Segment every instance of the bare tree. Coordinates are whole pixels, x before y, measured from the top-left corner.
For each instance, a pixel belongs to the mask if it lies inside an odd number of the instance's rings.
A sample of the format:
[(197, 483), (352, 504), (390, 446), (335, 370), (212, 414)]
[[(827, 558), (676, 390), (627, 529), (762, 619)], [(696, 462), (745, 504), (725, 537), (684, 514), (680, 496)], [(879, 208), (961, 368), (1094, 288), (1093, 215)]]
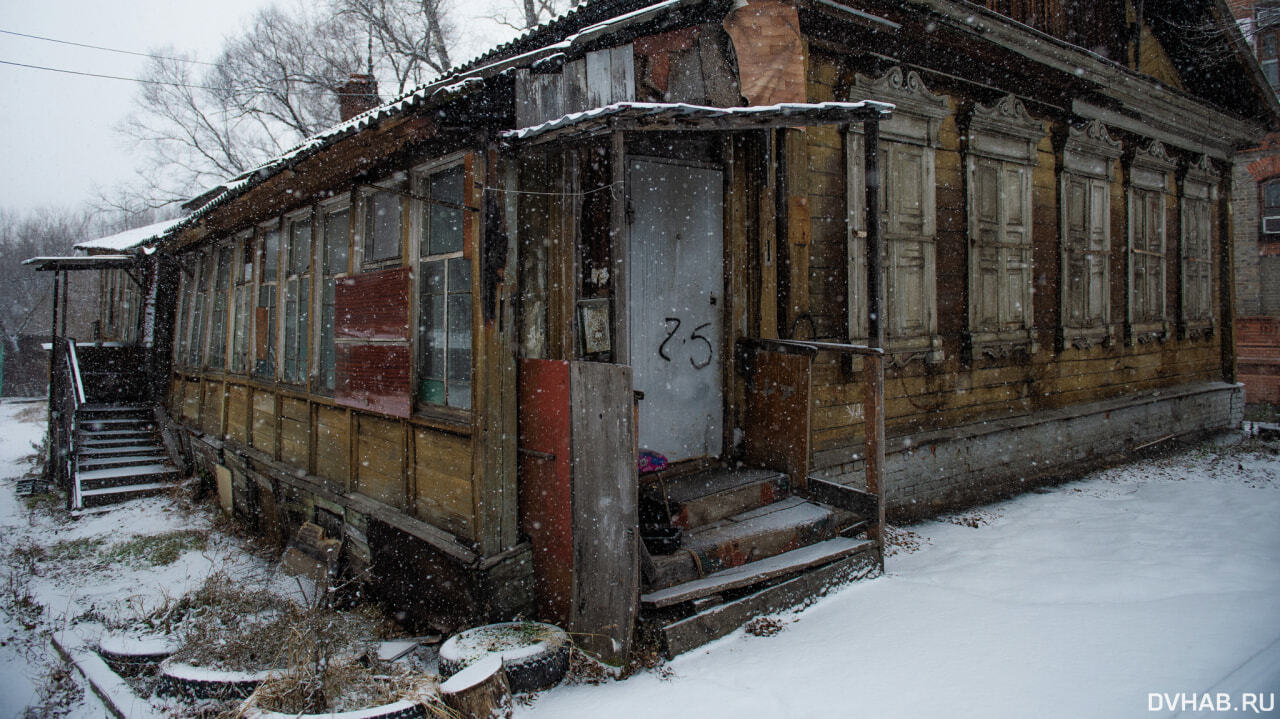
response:
[[(70, 254), (75, 243), (87, 239), (92, 227), (92, 214), (83, 210), (44, 208), (17, 214), (0, 208), (0, 320), (9, 333), (48, 333), (50, 318), (51, 280), (50, 273), (36, 273), (21, 263), (31, 257)], [(97, 306), (92, 302), (83, 304), (90, 310)]]
[(453, 68), (450, 49), (456, 39), (446, 0), (333, 0), (332, 9), (334, 16), (344, 18), (347, 23), (364, 29), (372, 47), (375, 69), (390, 75), (398, 94), (433, 77), (445, 74)]
[(528, 30), (578, 6), (582, 0), (509, 0), (516, 7), (504, 9), (498, 9), (493, 16), (494, 21), (520, 31)]

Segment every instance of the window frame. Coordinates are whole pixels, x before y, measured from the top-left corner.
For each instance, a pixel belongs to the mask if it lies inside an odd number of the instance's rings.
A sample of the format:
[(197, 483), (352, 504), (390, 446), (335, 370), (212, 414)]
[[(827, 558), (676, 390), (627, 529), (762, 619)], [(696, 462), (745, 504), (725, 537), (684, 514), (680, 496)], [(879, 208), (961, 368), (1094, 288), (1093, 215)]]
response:
[[(478, 335), (476, 323), (476, 299), (478, 295), (478, 278), (472, 249), (469, 245), (467, 213), (475, 210), (467, 205), (467, 183), (470, 176), (466, 153), (455, 153), (414, 168), (410, 175), (413, 198), (410, 227), (411, 237), (409, 254), (414, 278), (414, 297), (411, 315), (413, 368), (412, 387), (414, 413), (438, 416), (448, 419), (460, 419), (469, 416), (475, 404), (475, 340)], [(425, 361), (423, 303), (426, 290), (426, 262), (440, 262), (444, 264), (445, 284), (445, 333), (446, 339), (444, 379), (445, 402), (441, 403), (428, 402), (422, 399), (422, 386)], [(430, 178), (455, 169), (461, 172), (462, 203), (447, 203), (461, 212), (459, 232), (461, 241), (458, 249), (445, 253), (423, 254), (423, 244), (428, 241), (430, 207), (436, 203), (430, 192)], [(465, 407), (449, 403), (449, 356), (450, 325), (448, 315), (449, 298), (463, 294), (469, 295), (467, 374), (467, 397)], [(469, 272), (469, 286), (465, 293), (449, 291), (450, 261), (465, 259)]]
[[(318, 204), (316, 215), (316, 230), (315, 253), (313, 257), (313, 316), (319, 319), (313, 323), (312, 339), (314, 351), (309, 353), (313, 371), (312, 392), (326, 396), (332, 396), (336, 388), (336, 347), (333, 322), (336, 318), (336, 282), (352, 273), (354, 224), (356, 213), (351, 194), (347, 193), (324, 201)], [(327, 229), (329, 216), (347, 212), (345, 239), (345, 266), (335, 272), (329, 272), (328, 261)], [(333, 296), (327, 302), (332, 307), (330, 320), (325, 322), (326, 293), (330, 291), (329, 281), (334, 281)], [(326, 355), (333, 364), (326, 368), (324, 362)], [(330, 334), (326, 343), (325, 330), (326, 326)], [(332, 377), (326, 376), (326, 370), (331, 373)]]
[[(1125, 258), (1126, 272), (1126, 343), (1130, 345), (1166, 339), (1169, 331), (1167, 266), (1169, 249), (1167, 199), (1176, 164), (1159, 140), (1152, 140), (1144, 147), (1138, 147), (1130, 155), (1126, 186), (1127, 206), (1127, 242)], [(1152, 262), (1160, 271), (1153, 275), (1158, 278), (1158, 313), (1150, 310), (1140, 315), (1137, 305), (1136, 275), (1142, 267), (1145, 282), (1150, 282), (1153, 274), (1150, 269)], [(1150, 235), (1139, 243), (1139, 226), (1145, 234), (1150, 232), (1150, 215), (1158, 219), (1159, 251), (1151, 250)], [(1144, 214), (1142, 223), (1135, 221), (1139, 209)]]
[[(362, 272), (375, 271), (403, 265), (406, 257), (413, 253), (406, 251), (406, 245), (413, 245), (408, 239), (413, 232), (415, 203), (408, 202), (411, 193), (408, 173), (398, 172), (377, 182), (364, 185), (358, 191), (356, 201), (358, 216), (353, 228), (352, 247), (358, 254), (356, 265)], [(372, 241), (369, 224), (370, 220), (370, 202), (381, 193), (399, 198), (399, 237), (394, 256), (371, 256)]]
[[(1098, 344), (1109, 346), (1116, 340), (1117, 325), (1111, 319), (1111, 266), (1113, 243), (1111, 228), (1111, 194), (1118, 161), (1123, 154), (1123, 143), (1111, 137), (1105, 125), (1096, 119), (1082, 125), (1069, 127), (1067, 139), (1063, 147), (1059, 183), (1060, 246), (1059, 319), (1060, 342), (1063, 348), (1071, 345), (1082, 350)], [(1083, 242), (1077, 242), (1073, 232), (1072, 183), (1083, 184)], [(1097, 295), (1099, 307), (1091, 307), (1093, 258), (1100, 258), (1101, 292)], [(1073, 295), (1072, 268), (1078, 258), (1083, 258), (1082, 286), (1083, 298)], [(1083, 322), (1072, 321), (1072, 309), (1078, 298), (1085, 307)], [(1093, 192), (1102, 190), (1101, 208), (1095, 207)], [(1094, 238), (1101, 236), (1102, 250), (1094, 246)]]
[[(239, 375), (249, 375), (253, 362), (251, 348), (252, 322), (255, 281), (254, 260), (257, 250), (255, 233), (251, 230), (239, 233), (234, 240), (232, 295), (230, 321), (230, 342), (228, 372)], [(243, 262), (247, 256), (249, 263)]]
[[(983, 355), (1001, 359), (1015, 352), (1035, 353), (1039, 348), (1036, 336), (1034, 302), (1034, 229), (1033, 174), (1039, 163), (1038, 146), (1047, 133), (1043, 122), (1032, 117), (1018, 98), (1010, 93), (991, 106), (975, 103), (964, 128), (965, 146), (965, 200), (968, 219), (967, 236), (967, 346), (972, 359)], [(983, 224), (979, 210), (979, 177), (985, 168), (994, 167), (1001, 187), (997, 188), (997, 240), (995, 244), (997, 271), (1001, 276), (1010, 268), (1022, 271), (1023, 280), (1017, 297), (1009, 297), (1004, 281), (996, 282), (996, 326), (987, 326), (981, 318), (991, 315), (992, 308), (980, 307), (979, 290), (983, 282), (982, 239)], [(1011, 220), (1003, 185), (1011, 171), (1023, 173), (1019, 193), (1022, 241), (1010, 242), (1005, 239)], [(1016, 318), (1003, 311), (1014, 302), (1020, 309)]]
[[(279, 309), (280, 303), (279, 287), (282, 264), (280, 256), (283, 243), (282, 218), (277, 217), (256, 226), (254, 230), (255, 238), (255, 272), (252, 328), (253, 336), (251, 342), (252, 376), (267, 381), (278, 381), (280, 369)], [(264, 279), (267, 256), (267, 234), (276, 233), (276, 254), (274, 277), (269, 281)], [(267, 359), (259, 355), (258, 335), (264, 335), (267, 340)], [(268, 327), (260, 328), (259, 309), (267, 309)], [(264, 306), (262, 292), (268, 286), (271, 290), (270, 304)], [(271, 364), (269, 368), (264, 367), (263, 363), (269, 360)]]
[[(315, 247), (315, 214), (311, 206), (284, 216), (282, 223), (280, 255), (280, 276), (278, 280), (284, 288), (279, 293), (280, 334), (279, 367), (277, 374), (280, 383), (295, 387), (306, 387), (310, 377), (311, 286)], [(304, 271), (296, 272), (295, 227), (303, 223), (307, 225), (306, 235), (305, 266)], [(290, 320), (289, 309), (291, 294), (297, 295), (293, 300), (296, 316)]]
[(1221, 176), (1205, 154), (1186, 168), (1181, 182), (1180, 197), (1179, 265), (1180, 269), (1179, 296), (1179, 332), (1182, 337), (1193, 339), (1210, 336), (1214, 333), (1216, 326), (1213, 309), (1214, 248), (1214, 204), (1218, 198), (1218, 186)]
[[(851, 96), (881, 98), (896, 105), (893, 117), (880, 123), (882, 237), (884, 241), (885, 343), (893, 364), (903, 364), (918, 359), (934, 364), (945, 359), (938, 329), (936, 251), (937, 241), (936, 160), (941, 124), (952, 112), (949, 97), (930, 92), (917, 72), (894, 67), (878, 79), (856, 74)], [(845, 131), (846, 243), (847, 274), (846, 325), (849, 341), (864, 341), (867, 337), (866, 234), (864, 140), (861, 126), (852, 126)], [(919, 151), (919, 230), (905, 227), (888, 208), (900, 193), (897, 182), (905, 176), (896, 167), (907, 164), (906, 154)], [(898, 298), (908, 283), (907, 273), (917, 266), (920, 276), (918, 315), (906, 312), (913, 305)]]

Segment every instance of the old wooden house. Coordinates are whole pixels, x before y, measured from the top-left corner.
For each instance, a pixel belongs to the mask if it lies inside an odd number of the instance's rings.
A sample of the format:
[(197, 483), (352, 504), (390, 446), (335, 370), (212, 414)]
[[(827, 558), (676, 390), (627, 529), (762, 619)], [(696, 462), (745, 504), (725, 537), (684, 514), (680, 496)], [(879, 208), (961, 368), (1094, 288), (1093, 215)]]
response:
[(594, 0), (396, 101), (373, 108), (190, 203), (190, 215), (122, 253), (152, 268), (142, 303), (162, 423), (182, 460), (217, 484), (235, 514), (276, 539), (311, 521), (342, 542), (345, 565), (407, 619), (449, 627), (524, 614), (563, 622), (597, 653), (617, 661), (639, 635), (675, 654), (728, 631), (746, 619), (876, 569), (882, 514), (907, 520), (1019, 490), (1158, 442), (1238, 424), (1242, 402), (1232, 355), (1230, 156), (1277, 124), (1277, 104), (1220, 0), (663, 0)]

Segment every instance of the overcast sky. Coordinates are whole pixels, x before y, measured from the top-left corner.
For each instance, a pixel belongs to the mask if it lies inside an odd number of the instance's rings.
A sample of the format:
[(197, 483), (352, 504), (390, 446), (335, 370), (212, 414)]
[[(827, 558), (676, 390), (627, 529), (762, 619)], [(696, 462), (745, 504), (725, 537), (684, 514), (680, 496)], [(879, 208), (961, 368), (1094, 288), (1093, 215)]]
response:
[[(93, 198), (99, 188), (106, 189), (134, 175), (132, 153), (115, 129), (131, 110), (139, 86), (134, 82), (77, 76), (0, 64), (0, 154), (3, 170), (0, 207), (19, 211), (44, 206), (72, 207)], [(215, 58), (225, 37), (245, 25), (256, 9), (271, 4), (270, 0), (221, 0), (212, 3), (189, 0), (0, 0), (0, 30), (140, 52), (157, 51), (167, 46), (180, 51), (193, 52), (206, 62)], [(69, 46), (0, 33), (0, 60), (77, 71), (131, 77), (140, 76), (145, 58)], [(479, 51), (488, 39), (509, 36), (511, 32), (464, 22), (469, 35), (465, 50), (454, 57), (465, 58)], [(463, 3), (464, 7), (474, 8), (485, 3)]]

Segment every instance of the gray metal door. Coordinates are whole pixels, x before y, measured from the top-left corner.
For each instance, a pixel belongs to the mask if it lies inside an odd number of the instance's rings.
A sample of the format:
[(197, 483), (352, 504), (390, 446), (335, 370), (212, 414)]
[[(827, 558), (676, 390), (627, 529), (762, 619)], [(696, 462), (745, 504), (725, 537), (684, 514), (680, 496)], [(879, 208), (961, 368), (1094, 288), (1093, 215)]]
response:
[(719, 457), (722, 447), (723, 407), (722, 403), (723, 259), (723, 178), (720, 170), (665, 161), (632, 159), (628, 167), (630, 230), (629, 238), (627, 320), (629, 351), (635, 389), (644, 394), (639, 406), (639, 446), (661, 453), (672, 461), (702, 457)]

